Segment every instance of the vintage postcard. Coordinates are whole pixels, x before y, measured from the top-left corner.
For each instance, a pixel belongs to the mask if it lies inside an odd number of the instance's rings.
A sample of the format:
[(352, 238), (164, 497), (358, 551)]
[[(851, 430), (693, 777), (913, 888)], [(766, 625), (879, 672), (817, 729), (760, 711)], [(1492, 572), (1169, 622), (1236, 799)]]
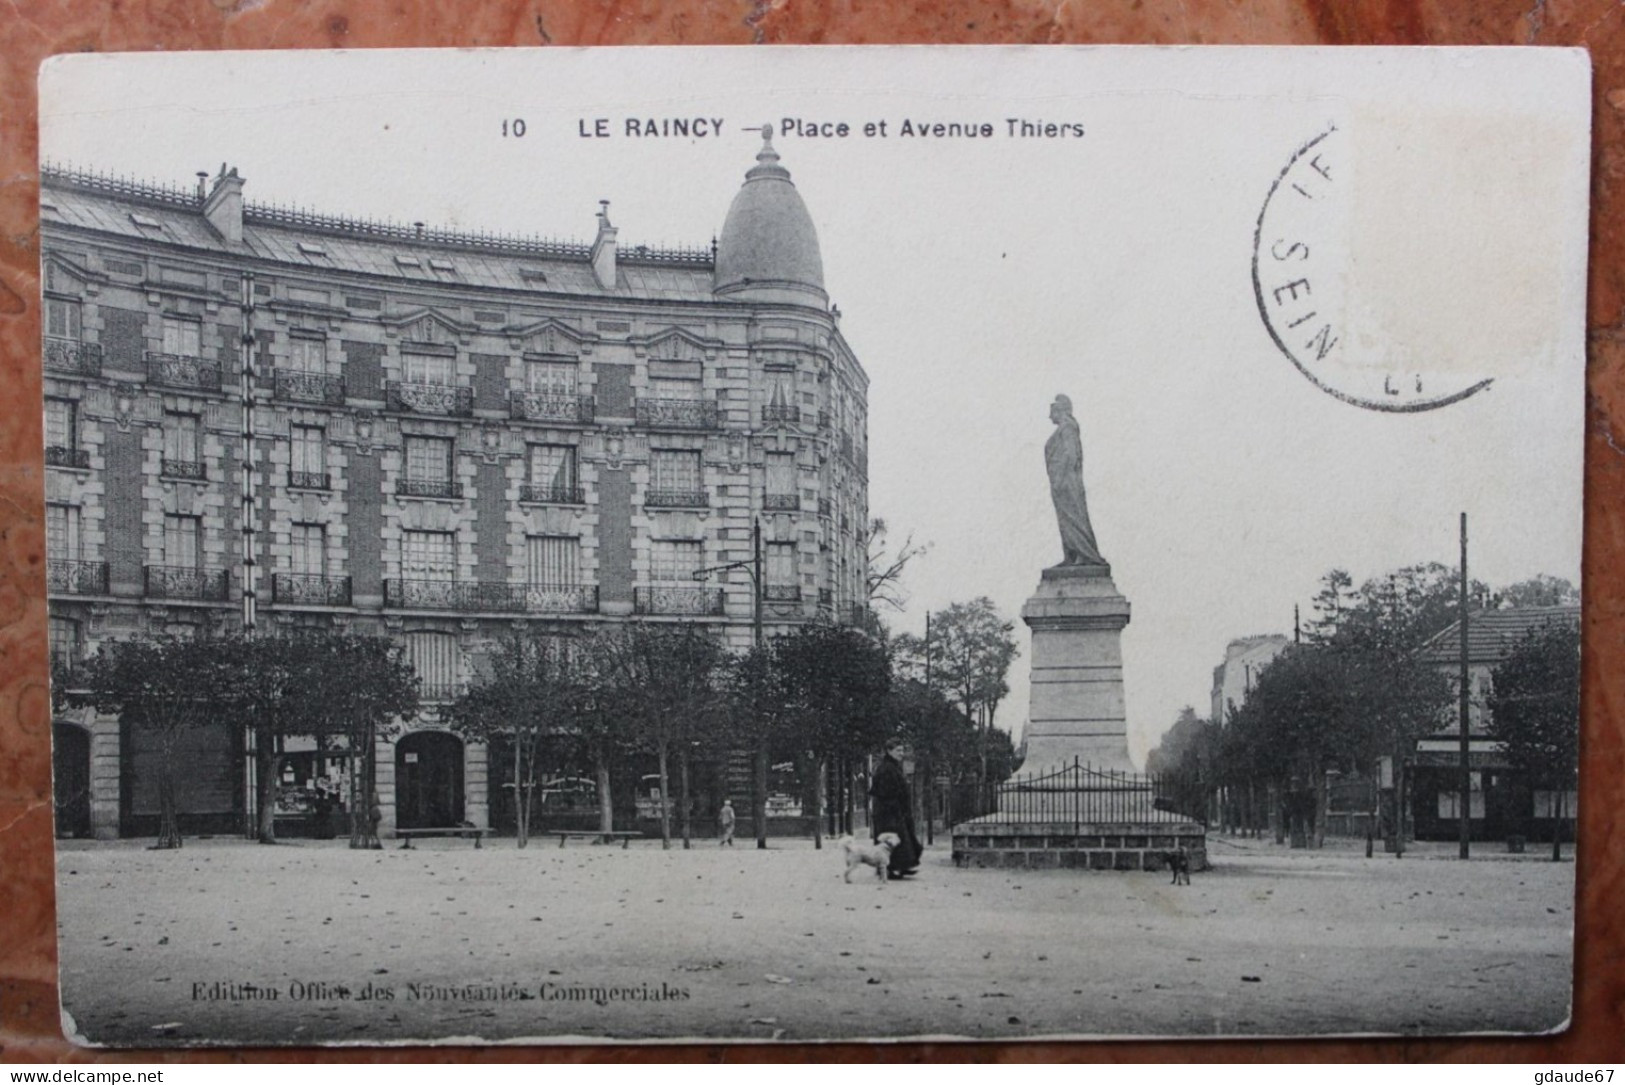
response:
[(58, 56), (40, 72), (42, 349), (62, 1026), (76, 1042), (110, 1046), (382, 1043), (1538, 1033), (1564, 1029), (1571, 1004), (1590, 62), (1581, 50), (1053, 48), (274, 52)]

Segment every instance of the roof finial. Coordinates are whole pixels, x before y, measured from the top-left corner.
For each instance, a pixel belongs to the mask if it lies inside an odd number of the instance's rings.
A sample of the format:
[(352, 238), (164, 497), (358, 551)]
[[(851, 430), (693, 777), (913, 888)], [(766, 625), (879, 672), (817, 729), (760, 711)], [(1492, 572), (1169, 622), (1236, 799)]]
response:
[(763, 139), (763, 147), (757, 156), (757, 162), (764, 164), (775, 164), (779, 161), (779, 157), (772, 144), (773, 126), (770, 122), (762, 126), (761, 131)]

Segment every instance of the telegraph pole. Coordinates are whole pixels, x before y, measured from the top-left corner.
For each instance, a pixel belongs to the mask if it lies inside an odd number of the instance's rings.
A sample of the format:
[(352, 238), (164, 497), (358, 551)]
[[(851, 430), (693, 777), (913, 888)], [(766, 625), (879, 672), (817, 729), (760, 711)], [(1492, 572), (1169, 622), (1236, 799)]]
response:
[[(768, 763), (767, 737), (764, 730), (758, 739), (758, 748), (755, 754), (755, 790), (753, 810), (756, 832), (756, 845), (759, 850), (767, 850), (766, 814), (767, 810)], [(753, 519), (752, 538), (753, 557), (750, 568), (753, 587), (753, 643), (758, 651), (763, 647), (763, 583), (761, 526), (760, 517)]]
[[(693, 574), (695, 581), (702, 581), (712, 573), (745, 569), (751, 578), (753, 592), (752, 627), (754, 647), (759, 651), (764, 646), (763, 612), (763, 582), (761, 525), (758, 517), (752, 526), (752, 556), (748, 559), (696, 570)], [(753, 819), (756, 824), (757, 848), (763, 850), (767, 849), (766, 834), (766, 799), (768, 776), (768, 753), (766, 736), (762, 735), (753, 754)], [(761, 708), (758, 702), (754, 707), (759, 718)]]
[(1470, 800), (1471, 790), (1469, 711), (1470, 703), (1469, 632), (1468, 598), (1469, 592), (1467, 542), (1467, 514), (1463, 511), (1460, 515), (1460, 556), (1459, 617), (1460, 638), (1458, 700), (1459, 732), (1459, 858), (1466, 860), (1470, 854)]

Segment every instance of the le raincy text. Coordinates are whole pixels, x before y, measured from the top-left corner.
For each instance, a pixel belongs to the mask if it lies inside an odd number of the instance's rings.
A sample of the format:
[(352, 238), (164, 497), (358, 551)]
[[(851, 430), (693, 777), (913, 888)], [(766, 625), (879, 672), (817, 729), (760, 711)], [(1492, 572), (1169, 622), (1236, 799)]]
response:
[[(1034, 118), (1004, 118), (999, 121), (958, 121), (921, 117), (907, 117), (854, 122), (785, 116), (774, 127), (777, 136), (795, 139), (841, 139), (857, 136), (868, 138), (974, 139), (1013, 138), (1080, 139), (1086, 132), (1082, 122)], [(631, 138), (674, 138), (701, 139), (722, 136), (727, 123), (721, 117), (644, 117), (626, 116), (617, 121), (607, 117), (577, 117), (577, 136), (588, 139)]]

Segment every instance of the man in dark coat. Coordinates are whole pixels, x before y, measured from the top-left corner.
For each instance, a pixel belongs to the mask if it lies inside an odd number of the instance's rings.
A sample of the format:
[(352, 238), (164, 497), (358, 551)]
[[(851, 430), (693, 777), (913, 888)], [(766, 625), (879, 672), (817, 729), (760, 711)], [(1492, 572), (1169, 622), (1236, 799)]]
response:
[(896, 879), (913, 874), (918, 868), (922, 849), (915, 830), (910, 791), (901, 760), (905, 745), (901, 739), (891, 739), (886, 745), (884, 758), (874, 771), (869, 791), (872, 802), (872, 835), (877, 841), (880, 833), (894, 833), (901, 842), (891, 853), (887, 876)]

